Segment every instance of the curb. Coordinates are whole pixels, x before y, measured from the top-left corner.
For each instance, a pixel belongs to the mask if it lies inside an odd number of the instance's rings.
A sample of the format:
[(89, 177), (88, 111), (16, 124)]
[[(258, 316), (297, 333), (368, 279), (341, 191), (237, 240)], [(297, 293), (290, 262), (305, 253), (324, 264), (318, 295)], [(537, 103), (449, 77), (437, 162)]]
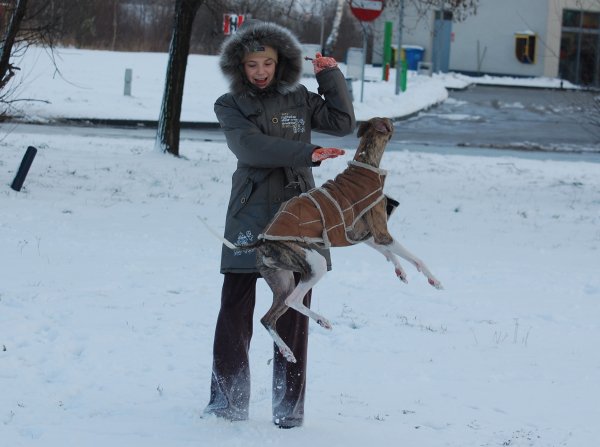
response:
[[(70, 124), (68, 125), (95, 126), (122, 127), (137, 127), (158, 128), (158, 121), (151, 120), (119, 119), (78, 118), (61, 118), (59, 119), (53, 119), (49, 124), (59, 125)], [(196, 122), (182, 121), (180, 124), (180, 128), (185, 129), (216, 129), (220, 127), (219, 123), (203, 122)]]
[[(150, 120), (126, 119), (83, 118), (52, 118), (42, 122), (38, 120), (28, 120), (21, 117), (14, 117), (4, 120), (3, 122), (57, 126), (63, 125), (72, 126), (90, 127), (95, 126), (115, 127), (138, 128), (158, 128), (158, 121)], [(217, 129), (221, 126), (216, 122), (195, 122), (183, 121), (179, 124), (181, 129)]]

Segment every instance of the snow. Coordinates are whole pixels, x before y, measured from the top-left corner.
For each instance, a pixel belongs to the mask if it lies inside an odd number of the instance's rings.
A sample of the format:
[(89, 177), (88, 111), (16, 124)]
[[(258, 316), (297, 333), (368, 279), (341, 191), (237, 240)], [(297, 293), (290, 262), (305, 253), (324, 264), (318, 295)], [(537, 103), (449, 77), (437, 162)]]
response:
[[(27, 121), (45, 122), (62, 118), (138, 120), (143, 121), (156, 121), (159, 113), (167, 61), (167, 53), (134, 53), (99, 51), (85, 51), (67, 48), (58, 49), (52, 58), (42, 49), (32, 48), (15, 64), (21, 68), (16, 77), (17, 92), (21, 98), (30, 100), (16, 102), (14, 114), (21, 116)], [(383, 71), (381, 67), (366, 66), (364, 83), (358, 80), (351, 81), (357, 119), (366, 120), (373, 116), (383, 115), (397, 117), (407, 116), (446, 100), (448, 96), (446, 88), (464, 88), (473, 83), (553, 88), (561, 85), (561, 80), (545, 78), (480, 77), (476, 78), (454, 73), (429, 76), (417, 75), (416, 71), (408, 71), (408, 89), (400, 95), (395, 95), (395, 70), (391, 69), (388, 83), (381, 80)], [(188, 62), (181, 120), (185, 122), (217, 123), (213, 110), (214, 101), (229, 87), (222, 75), (221, 77), (216, 56), (190, 55)], [(132, 70), (132, 96), (124, 96), (124, 84), (125, 72), (128, 68)], [(316, 92), (317, 84), (314, 77), (305, 77), (301, 81), (311, 90)], [(563, 88), (576, 88), (564, 80)], [(342, 71), (346, 70), (345, 64), (340, 64)], [(53, 58), (58, 66), (58, 71), (54, 65)]]
[[(409, 284), (402, 284), (382, 256), (364, 246), (333, 250), (334, 269), (315, 287), (313, 308), (331, 320), (332, 332), (311, 323), (306, 420), (302, 429), (278, 430), (270, 423), (271, 340), (257, 320), (270, 306), (270, 293), (260, 282), (251, 358), (253, 389), (250, 421), (233, 424), (200, 415), (208, 399), (213, 335), (222, 280), (219, 270), (220, 243), (197, 221), (200, 217), (221, 232), (235, 159), (223, 143), (182, 140), (181, 159), (155, 153), (153, 138), (20, 133), (18, 124), (2, 124), (0, 146), (0, 325), (0, 438), (5, 446), (181, 446), (357, 446), (372, 445), (442, 446), (593, 446), (599, 438), (600, 302), (600, 179), (598, 163), (397, 151), (385, 153), (382, 166), (389, 171), (385, 192), (402, 202), (389, 228), (406, 247), (421, 257), (446, 288), (438, 292), (406, 262)], [(95, 52), (66, 49), (59, 51), (62, 77), (53, 75), (40, 52), (22, 67), (29, 81), (21, 85), (23, 96), (51, 102), (19, 104), (28, 118), (44, 121), (60, 117), (151, 119), (157, 118), (166, 55)], [(391, 83), (366, 82), (365, 103), (354, 102), (360, 117), (407, 115), (444, 99), (445, 78), (411, 75), (407, 92), (395, 97)], [(190, 61), (182, 119), (212, 121), (212, 101), (227, 88), (216, 71), (214, 57), (194, 56)], [(27, 145), (39, 148), (21, 193), (9, 188)], [(326, 161), (315, 173), (318, 183), (332, 177), (344, 167), (348, 157)], [(133, 97), (122, 97), (123, 69), (134, 68)]]

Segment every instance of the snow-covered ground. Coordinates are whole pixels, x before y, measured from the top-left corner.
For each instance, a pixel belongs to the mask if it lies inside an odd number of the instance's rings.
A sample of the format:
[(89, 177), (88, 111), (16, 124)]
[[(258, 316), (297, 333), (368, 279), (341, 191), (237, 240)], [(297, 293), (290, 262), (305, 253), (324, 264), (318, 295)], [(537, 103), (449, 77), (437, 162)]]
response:
[[(385, 191), (402, 203), (389, 224), (393, 233), (427, 263), (446, 288), (440, 292), (429, 286), (423, 276), (406, 264), (410, 284), (402, 284), (382, 257), (362, 245), (333, 251), (334, 268), (315, 289), (313, 307), (334, 323), (332, 332), (311, 324), (305, 427), (282, 431), (270, 424), (271, 340), (257, 320), (251, 355), (253, 388), (250, 421), (233, 424), (199, 416), (208, 399), (213, 331), (220, 298), (219, 243), (198, 221), (199, 216), (221, 230), (235, 159), (223, 143), (182, 141), (182, 159), (155, 153), (153, 139), (20, 134), (18, 127), (2, 125), (0, 145), (0, 416), (0, 446), (21, 446), (247, 446), (284, 445), (288, 447), (325, 446), (549, 446), (594, 447), (600, 438), (600, 357), (597, 352), (600, 335), (600, 165), (591, 162), (526, 160), (520, 158), (387, 152), (382, 164), (389, 172)], [(60, 115), (156, 119), (166, 56), (64, 51), (65, 67), (70, 84), (41, 71), (23, 88), (28, 97), (44, 97), (53, 103), (23, 106), (40, 121)], [(207, 57), (192, 58), (185, 103), (184, 120), (211, 119), (212, 100), (226, 88)], [(9, 188), (27, 145), (39, 150), (21, 193)], [(426, 103), (400, 96), (393, 106), (382, 102), (376, 115), (403, 114), (406, 105), (428, 107)], [(345, 166), (347, 158), (326, 161), (315, 173), (319, 182), (332, 177)], [(408, 90), (438, 90), (439, 79), (413, 76)], [(134, 97), (122, 97), (122, 71), (130, 65), (134, 70)], [(260, 283), (256, 319), (270, 307), (270, 293)], [(142, 73), (152, 73), (154, 86), (143, 87)], [(114, 80), (102, 70), (114, 67)]]
[[(29, 121), (46, 121), (59, 118), (129, 119), (155, 121), (158, 117), (167, 62), (167, 53), (133, 53), (98, 51), (85, 51), (73, 49), (57, 49), (51, 57), (44, 49), (32, 48), (15, 64), (21, 68), (15, 78), (18, 98), (31, 100), (16, 102), (14, 113)], [(356, 116), (360, 120), (366, 120), (373, 116), (400, 117), (410, 115), (445, 100), (448, 96), (446, 88), (466, 88), (470, 83), (479, 82), (487, 84), (556, 87), (561, 85), (560, 80), (545, 78), (509, 78), (489, 77), (473, 78), (455, 73), (426, 76), (418, 75), (413, 71), (408, 72), (407, 90), (399, 95), (395, 95), (395, 70), (391, 70), (389, 82), (381, 81), (383, 68), (367, 66), (365, 70), (365, 83), (354, 79), (352, 86)], [(198, 122), (217, 123), (213, 108), (214, 101), (227, 90), (228, 84), (219, 71), (217, 56), (190, 55), (188, 62), (181, 120), (185, 122)], [(125, 69), (132, 69), (131, 96), (124, 96)], [(314, 77), (304, 77), (302, 82), (313, 92), (318, 86)], [(562, 84), (566, 88), (575, 88), (567, 82)], [(341, 69), (345, 72), (347, 66), (340, 64)]]

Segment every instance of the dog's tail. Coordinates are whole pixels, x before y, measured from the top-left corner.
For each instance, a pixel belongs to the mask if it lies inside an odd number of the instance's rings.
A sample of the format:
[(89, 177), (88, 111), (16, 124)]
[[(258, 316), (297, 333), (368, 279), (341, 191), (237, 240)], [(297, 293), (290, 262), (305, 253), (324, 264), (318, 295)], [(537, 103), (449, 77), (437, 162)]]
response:
[(217, 239), (221, 240), (224, 245), (232, 250), (237, 250), (241, 248), (237, 246), (222, 236), (215, 230), (207, 224), (205, 220), (199, 216), (196, 217), (202, 222), (209, 232), (213, 234)]

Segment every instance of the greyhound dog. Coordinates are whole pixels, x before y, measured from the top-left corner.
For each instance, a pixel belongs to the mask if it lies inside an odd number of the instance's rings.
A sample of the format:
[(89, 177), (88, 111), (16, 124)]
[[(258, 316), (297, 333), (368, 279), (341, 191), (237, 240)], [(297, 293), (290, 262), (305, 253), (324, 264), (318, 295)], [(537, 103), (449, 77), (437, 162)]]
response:
[[(252, 246), (238, 246), (221, 238), (229, 249), (256, 248), (257, 268), (273, 293), (273, 303), (261, 321), (288, 362), (296, 362), (293, 352), (283, 341), (276, 330), (276, 322), (290, 307), (314, 320), (321, 326), (329, 330), (332, 326), (329, 321), (303, 304), (304, 295), (323, 277), (327, 270), (326, 260), (316, 249), (347, 246), (363, 242), (377, 250), (394, 265), (396, 274), (402, 282), (407, 282), (406, 275), (397, 257), (405, 258), (427, 277), (429, 284), (438, 289), (442, 289), (442, 285), (421, 260), (412, 254), (390, 235), (387, 228), (388, 215), (386, 211), (387, 198), (382, 192), (386, 171), (378, 168), (385, 148), (393, 133), (393, 124), (388, 118), (373, 118), (361, 124), (357, 133), (360, 141), (353, 160), (345, 171), (319, 188), (315, 188), (282, 204), (277, 214)], [(294, 272), (300, 273), (300, 282), (295, 286)]]

